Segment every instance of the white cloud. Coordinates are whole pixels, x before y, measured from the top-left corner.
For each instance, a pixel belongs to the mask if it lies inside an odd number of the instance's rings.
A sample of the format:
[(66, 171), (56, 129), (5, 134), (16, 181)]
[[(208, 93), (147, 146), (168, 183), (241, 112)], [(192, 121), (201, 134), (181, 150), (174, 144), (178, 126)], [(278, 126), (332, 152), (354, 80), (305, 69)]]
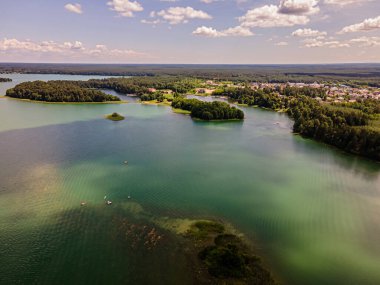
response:
[(318, 38), (308, 38), (303, 41), (304, 45), (304, 47), (309, 48), (325, 47), (330, 48), (349, 48), (350, 46), (350, 44), (349, 43), (341, 42), (337, 40), (326, 40)]
[(298, 15), (286, 14), (280, 13), (280, 7), (273, 5), (265, 5), (265, 6), (247, 11), (245, 15), (239, 18), (242, 27), (260, 27), (264, 28), (273, 27), (288, 27), (296, 25), (303, 25), (307, 24), (310, 20), (307, 16), (303, 15)]
[(283, 42), (279, 42), (274, 45), (278, 46), (288, 46), (289, 45), (288, 42), (287, 42), (281, 41)]
[(251, 36), (254, 34), (247, 28), (243, 28), (245, 27), (238, 26), (221, 31), (217, 31), (216, 29), (210, 27), (202, 26), (203, 27), (198, 27), (192, 34), (194, 35), (201, 36), (218, 38), (219, 37), (237, 36), (244, 37)]
[(380, 37), (376, 36), (372, 37), (368, 37), (362, 36), (364, 37), (352, 38), (354, 39), (340, 41), (332, 37), (328, 39), (324, 38), (325, 37), (308, 38), (304, 40), (303, 41), (304, 47), (311, 48), (323, 47), (332, 48), (348, 48), (354, 46), (352, 45), (357, 45), (362, 48), (365, 47), (376, 47), (376, 48), (380, 46)]
[(318, 1), (319, 0), (281, 0), (279, 7), (279, 13), (295, 15), (301, 15), (314, 14), (318, 12), (319, 12)]
[(132, 17), (134, 16), (133, 12), (139, 12), (143, 11), (143, 7), (142, 6), (139, 2), (135, 1), (125, 0), (114, 0), (107, 2), (108, 7), (110, 5), (110, 9), (116, 12), (120, 15), (124, 17)]
[(194, 8), (190, 7), (170, 7), (170, 8), (151, 14), (161, 17), (164, 21), (168, 22), (173, 25), (177, 24), (186, 23), (191, 19), (213, 19), (210, 15), (203, 11), (199, 10), (195, 10)]
[(207, 4), (211, 4), (212, 3), (222, 1), (220, 0), (200, 0), (200, 2)]
[(150, 57), (147, 54), (128, 49), (111, 49), (104, 45), (96, 45), (95, 47), (89, 48), (85, 47), (83, 43), (79, 41), (67, 42), (60, 43), (53, 41), (47, 41), (37, 42), (29, 40), (9, 39), (5, 38), (0, 41), (0, 58), (5, 59), (13, 55), (30, 59), (41, 57), (52, 57), (61, 59), (66, 61), (71, 59), (83, 61), (84, 60), (92, 62), (101, 60), (108, 61), (128, 60), (131, 59)]
[(350, 42), (355, 44), (359, 44), (360, 47), (379, 47), (380, 45), (380, 37), (358, 37), (360, 38), (355, 38), (350, 40)]
[(327, 33), (326, 32), (322, 32), (317, 30), (313, 30), (309, 28), (305, 28), (307, 29), (299, 29), (293, 32), (292, 35), (292, 36), (301, 37), (323, 37), (327, 35)]
[(329, 4), (342, 6), (354, 4), (360, 4), (368, 2), (371, 2), (375, 0), (325, 0), (324, 3)]
[(69, 3), (65, 5), (64, 8), (70, 12), (74, 13), (81, 14), (83, 13), (81, 5), (77, 3), (73, 4)]
[(360, 23), (344, 27), (339, 33), (339, 34), (348, 33), (365, 31), (369, 31), (373, 30), (380, 29), (380, 16), (379, 16), (375, 18), (371, 18), (367, 19)]
[(222, 32), (218, 31), (215, 29), (211, 27), (201, 26), (203, 27), (198, 27), (194, 32), (193, 30), (192, 34), (200, 36), (211, 37), (223, 37), (224, 35)]

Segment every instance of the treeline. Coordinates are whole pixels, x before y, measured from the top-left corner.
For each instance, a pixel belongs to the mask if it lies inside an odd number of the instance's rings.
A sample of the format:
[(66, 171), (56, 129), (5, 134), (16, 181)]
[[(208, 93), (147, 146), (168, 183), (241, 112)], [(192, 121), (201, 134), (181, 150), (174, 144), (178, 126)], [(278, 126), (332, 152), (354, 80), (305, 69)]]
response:
[(299, 133), (304, 136), (309, 137), (324, 142), (342, 149), (348, 152), (368, 157), (373, 159), (380, 160), (380, 132), (378, 128), (369, 126), (369, 116), (360, 110), (329, 106), (330, 105), (322, 105), (315, 101), (304, 96), (301, 96), (292, 101), (289, 108), (288, 113), (295, 121), (293, 128), (295, 132)]
[(121, 101), (118, 97), (106, 94), (98, 90), (93, 90), (84, 88), (72, 83), (64, 81), (50, 81), (46, 82), (42, 81), (35, 81), (31, 82), (25, 82), (17, 85), (13, 88), (6, 91), (6, 96), (15, 98), (49, 102), (96, 102)]
[(277, 90), (281, 95), (288, 96), (305, 96), (313, 98), (317, 98), (318, 97), (324, 99), (327, 97), (326, 90), (323, 88), (314, 88), (306, 86), (304, 87), (293, 87), (288, 85), (284, 87), (286, 88), (280, 89), (282, 88), (277, 88)]
[(360, 110), (369, 115), (375, 115), (380, 114), (380, 104), (379, 100), (373, 99), (364, 99), (360, 100), (360, 98), (357, 102), (343, 103), (333, 103), (333, 105), (338, 106), (350, 108)]
[(163, 102), (165, 98), (163, 93), (161, 92), (156, 92), (152, 93), (147, 93), (140, 96), (140, 100), (143, 101), (148, 101), (157, 100), (159, 102)]
[(279, 110), (286, 109), (288, 105), (288, 99), (280, 96), (276, 94), (275, 90), (267, 88), (262, 89), (254, 90), (249, 87), (243, 88), (228, 88), (216, 90), (213, 94), (215, 96), (227, 96), (233, 101), (239, 104), (245, 104), (249, 106), (256, 106), (275, 110)]
[(191, 112), (191, 117), (209, 121), (214, 120), (244, 120), (244, 112), (239, 109), (232, 107), (228, 104), (224, 102), (220, 102), (216, 101), (212, 102), (205, 102), (195, 99), (174, 98), (172, 103), (172, 107), (178, 109), (186, 110)]
[(172, 76), (167, 76), (165, 77), (142, 77), (120, 78), (110, 78), (98, 80), (97, 79), (85, 81), (75, 81), (75, 85), (76, 84), (82, 87), (90, 88), (107, 89), (111, 89), (123, 94), (134, 94), (138, 96), (154, 93), (152, 89), (163, 90), (170, 90), (173, 92), (183, 94), (199, 86), (200, 81), (196, 79)]
[(12, 80), (13, 79), (7, 78), (1, 78), (0, 76), (0, 82), (11, 82)]
[(0, 63), (0, 73), (16, 73), (51, 74), (74, 74), (97, 75), (109, 76), (113, 75), (120, 76), (179, 76), (204, 79), (230, 80), (236, 82), (264, 82), (275, 83), (298, 82), (311, 83), (315, 82), (338, 83), (344, 84), (352, 86), (359, 85), (368, 85), (376, 87), (380, 87), (380, 64), (310, 65), (146, 65), (98, 64), (50, 64)]

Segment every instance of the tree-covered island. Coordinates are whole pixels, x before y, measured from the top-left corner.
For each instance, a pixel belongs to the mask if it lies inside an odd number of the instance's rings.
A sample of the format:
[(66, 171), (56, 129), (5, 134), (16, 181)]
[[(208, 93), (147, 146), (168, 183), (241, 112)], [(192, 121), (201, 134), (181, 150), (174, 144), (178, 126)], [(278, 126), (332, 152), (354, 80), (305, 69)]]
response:
[(125, 117), (115, 112), (114, 113), (107, 115), (106, 118), (113, 121), (121, 121), (125, 119)]
[(50, 81), (46, 82), (42, 81), (35, 81), (31, 82), (26, 82), (16, 85), (14, 88), (7, 90), (6, 95), (13, 98), (23, 99), (48, 102), (82, 102), (80, 103), (88, 102), (110, 102), (121, 101), (118, 97), (106, 94), (98, 90), (85, 88), (68, 81)]
[(212, 102), (205, 102), (195, 99), (175, 98), (172, 103), (172, 107), (176, 109), (185, 110), (190, 112), (191, 117), (198, 119), (207, 121), (220, 120), (244, 120), (244, 112), (237, 108), (233, 107), (228, 104), (224, 102), (220, 102), (216, 101)]

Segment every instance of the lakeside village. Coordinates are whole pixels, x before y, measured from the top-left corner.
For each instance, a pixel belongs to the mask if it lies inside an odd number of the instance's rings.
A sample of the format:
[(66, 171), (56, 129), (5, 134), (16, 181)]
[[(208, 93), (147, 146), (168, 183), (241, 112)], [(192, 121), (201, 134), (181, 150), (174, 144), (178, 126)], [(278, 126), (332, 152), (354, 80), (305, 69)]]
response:
[[(362, 87), (352, 87), (342, 84), (323, 84), (315, 82), (313, 83), (262, 83), (254, 82), (249, 85), (251, 89), (255, 90), (267, 88), (281, 91), (287, 87), (305, 88), (305, 87), (317, 89), (324, 89), (326, 95), (325, 99), (319, 98), (315, 98), (320, 101), (324, 100), (328, 102), (342, 103), (347, 102), (353, 103), (361, 99), (371, 99), (380, 100), (380, 88), (364, 86)], [(226, 82), (218, 82), (211, 80), (209, 80), (200, 85), (203, 86), (194, 90), (196, 95), (213, 95), (215, 91), (221, 88), (243, 88), (247, 86), (247, 84)], [(173, 93), (171, 90), (160, 90), (167, 94)], [(149, 92), (153, 93), (157, 91), (155, 88), (149, 88)], [(281, 96), (279, 92), (276, 93)]]

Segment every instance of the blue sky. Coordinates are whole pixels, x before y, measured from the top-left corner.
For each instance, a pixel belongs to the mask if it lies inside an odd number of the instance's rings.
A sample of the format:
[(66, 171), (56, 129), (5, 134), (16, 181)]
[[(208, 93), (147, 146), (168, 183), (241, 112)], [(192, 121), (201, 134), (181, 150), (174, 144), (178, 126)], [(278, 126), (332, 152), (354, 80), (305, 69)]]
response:
[(69, 62), (102, 63), (233, 63), (249, 64), (294, 63), (380, 62), (380, 0), (178, 0), (78, 0), (70, 1), (53, 0), (0, 0), (0, 62)]

